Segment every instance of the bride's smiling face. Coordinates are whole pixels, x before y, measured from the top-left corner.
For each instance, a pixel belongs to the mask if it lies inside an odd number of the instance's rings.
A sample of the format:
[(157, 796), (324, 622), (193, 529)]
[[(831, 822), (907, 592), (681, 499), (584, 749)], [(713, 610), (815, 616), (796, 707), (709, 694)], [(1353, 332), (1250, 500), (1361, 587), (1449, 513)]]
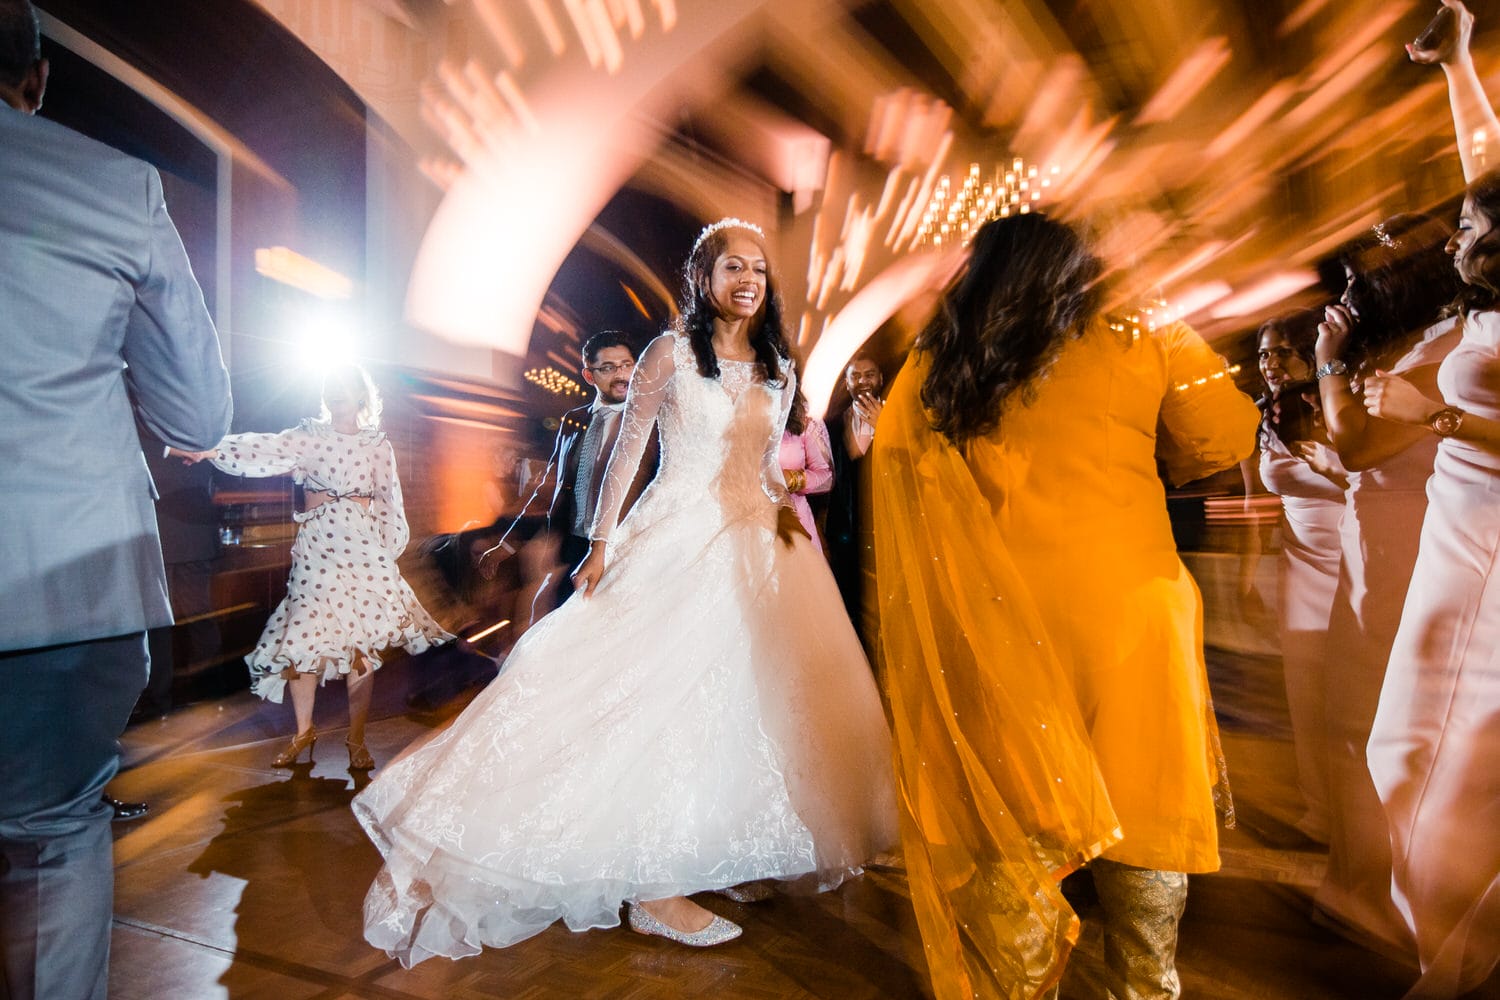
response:
[(748, 232), (737, 230), (729, 233), (723, 251), (715, 261), (710, 277), (709, 298), (719, 316), (727, 320), (739, 320), (752, 318), (759, 312), (766, 298), (768, 281), (768, 265), (760, 245)]

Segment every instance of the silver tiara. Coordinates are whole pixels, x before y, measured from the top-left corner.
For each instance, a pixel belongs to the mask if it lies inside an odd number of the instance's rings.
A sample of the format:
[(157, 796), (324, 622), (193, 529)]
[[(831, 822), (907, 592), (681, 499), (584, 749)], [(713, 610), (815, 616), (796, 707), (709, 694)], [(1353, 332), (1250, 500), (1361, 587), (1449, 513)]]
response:
[(1398, 248), (1398, 242), (1389, 235), (1383, 222), (1377, 222), (1372, 228), (1374, 234), (1378, 242), (1385, 247), (1393, 250)]
[(706, 226), (700, 233), (695, 242), (690, 256), (696, 253), (706, 239), (716, 232), (726, 229), (735, 228), (743, 229), (753, 232), (762, 239), (765, 239), (765, 234), (759, 226), (751, 222), (732, 217), (726, 217)]

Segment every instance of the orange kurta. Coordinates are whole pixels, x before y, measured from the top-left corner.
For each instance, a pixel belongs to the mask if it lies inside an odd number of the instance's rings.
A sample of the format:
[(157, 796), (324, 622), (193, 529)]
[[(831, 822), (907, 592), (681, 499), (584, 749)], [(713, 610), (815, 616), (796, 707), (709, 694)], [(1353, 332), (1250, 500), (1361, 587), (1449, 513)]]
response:
[(1134, 866), (1186, 872), (1214, 871), (1219, 867), (1214, 790), (1222, 777), (1203, 657), (1201, 596), (1176, 551), (1156, 462), (1160, 455), (1173, 481), (1180, 484), (1232, 466), (1252, 452), (1259, 414), (1251, 400), (1235, 388), (1220, 358), (1189, 328), (1178, 323), (1154, 332), (1118, 332), (1101, 323), (1066, 348), (1028, 406), (1010, 405), (999, 430), (968, 445), (965, 457), (1044, 623), (1058, 657), (1070, 675), (1124, 839), (1104, 856)]
[(1158, 451), (1178, 483), (1234, 464), (1252, 450), (1259, 413), (1228, 377), (1222, 361), (1186, 326), (1131, 336), (1101, 322), (1067, 347), (1028, 405), (1012, 402), (998, 431), (959, 452), (932, 430), (918, 398), (927, 363), (918, 351), (893, 385), (872, 450), (882, 671), (893, 720), (905, 850), (914, 905), (937, 998), (1032, 998), (1058, 978), (1078, 924), (1055, 884), (1067, 870), (1101, 853), (1125, 863), (1183, 871), (1210, 871), (1218, 866), (1213, 786), (1221, 778), (1201, 647), (1201, 599), (1175, 552), (1156, 466)]

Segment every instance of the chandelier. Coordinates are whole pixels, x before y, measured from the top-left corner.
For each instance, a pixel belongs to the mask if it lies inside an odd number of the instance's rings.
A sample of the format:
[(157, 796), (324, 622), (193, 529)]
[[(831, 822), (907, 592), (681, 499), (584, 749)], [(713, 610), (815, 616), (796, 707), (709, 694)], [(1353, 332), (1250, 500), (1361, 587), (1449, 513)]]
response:
[(975, 230), (991, 218), (1028, 213), (1040, 207), (1044, 191), (1050, 187), (1061, 170), (1055, 165), (1045, 169), (1026, 164), (1022, 157), (1014, 157), (1008, 165), (996, 165), (986, 173), (979, 163), (971, 163), (961, 182), (946, 174), (936, 182), (917, 231), (916, 244), (937, 248), (955, 245), (966, 245)]
[(524, 372), (523, 376), (526, 380), (551, 393), (558, 395), (572, 395), (583, 396), (587, 395), (579, 383), (554, 367), (549, 366), (542, 368), (534, 368)]

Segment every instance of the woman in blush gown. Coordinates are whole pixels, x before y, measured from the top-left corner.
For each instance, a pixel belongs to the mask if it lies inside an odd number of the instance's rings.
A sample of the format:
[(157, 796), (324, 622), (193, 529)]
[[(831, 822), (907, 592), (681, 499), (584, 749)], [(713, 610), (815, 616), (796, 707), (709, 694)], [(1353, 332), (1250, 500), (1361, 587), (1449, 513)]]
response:
[(1284, 678), (1304, 811), (1296, 826), (1314, 841), (1327, 843), (1327, 755), (1325, 747), (1325, 671), (1328, 658), (1327, 633), (1339, 578), (1341, 555), (1340, 523), (1345, 511), (1347, 479), (1321, 428), (1313, 426), (1311, 409), (1299, 397), (1312, 386), (1314, 337), (1318, 314), (1307, 311), (1266, 321), (1258, 333), (1257, 363), (1267, 388), (1260, 434), (1258, 462), (1247, 480), (1256, 480), (1281, 502), (1277, 609)]
[[(1500, 172), (1481, 173), (1466, 155), (1464, 169), (1471, 178), (1450, 250), (1463, 283), (1462, 340), (1440, 365), (1436, 392), (1419, 390), (1403, 378), (1381, 375), (1366, 381), (1365, 403), (1372, 414), (1413, 428), (1438, 444), (1418, 555), (1368, 747), (1368, 762), (1390, 828), (1395, 902), (1415, 938), (1422, 974), (1408, 997), (1441, 1000), (1467, 994), (1493, 974), (1500, 951), (1500, 633), (1500, 323)], [(1500, 129), (1473, 71), (1467, 44), (1473, 18), (1454, 1), (1459, 17), (1457, 44), (1442, 54), (1457, 108), (1471, 109), (1494, 136)], [(1460, 134), (1470, 128), (1460, 115)]]
[[(447, 730), (392, 764), (354, 800), (355, 813), (386, 860), (365, 902), (366, 938), (409, 966), (435, 955), (456, 958), (520, 941), (561, 920), (572, 930), (615, 927), (627, 902), (632, 929), (699, 946), (726, 942), (740, 930), (685, 897), (763, 878), (802, 879), (830, 888), (896, 841), (888, 730), (870, 672), (827, 566), (796, 522), (777, 459), (795, 382), (762, 233), (749, 223), (726, 219), (704, 230), (688, 259), (681, 321), (645, 349), (633, 375), (618, 440), (607, 467), (589, 554), (574, 573), (577, 592), (518, 641), (500, 675)], [(615, 522), (653, 426), (660, 434), (661, 470), (623, 522)]]
[(1427, 392), (1435, 392), (1438, 365), (1460, 339), (1453, 318), (1439, 318), (1459, 287), (1443, 247), (1452, 230), (1434, 218), (1400, 214), (1377, 225), (1342, 247), (1339, 253), (1348, 282), (1340, 302), (1327, 308), (1315, 345), (1319, 394), (1328, 435), (1349, 477), (1346, 514), (1341, 524), (1342, 558), (1339, 586), (1330, 618), (1328, 648), (1339, 653), (1326, 662), (1325, 690), (1329, 855), (1328, 869), (1315, 897), (1317, 908), (1333, 917), (1339, 929), (1360, 942), (1403, 957), (1411, 953), (1410, 936), (1391, 902), (1389, 836), (1364, 753), (1414, 564), (1437, 442), (1430, 433), (1368, 415), (1361, 401), (1363, 379), (1381, 370), (1403, 375)]

